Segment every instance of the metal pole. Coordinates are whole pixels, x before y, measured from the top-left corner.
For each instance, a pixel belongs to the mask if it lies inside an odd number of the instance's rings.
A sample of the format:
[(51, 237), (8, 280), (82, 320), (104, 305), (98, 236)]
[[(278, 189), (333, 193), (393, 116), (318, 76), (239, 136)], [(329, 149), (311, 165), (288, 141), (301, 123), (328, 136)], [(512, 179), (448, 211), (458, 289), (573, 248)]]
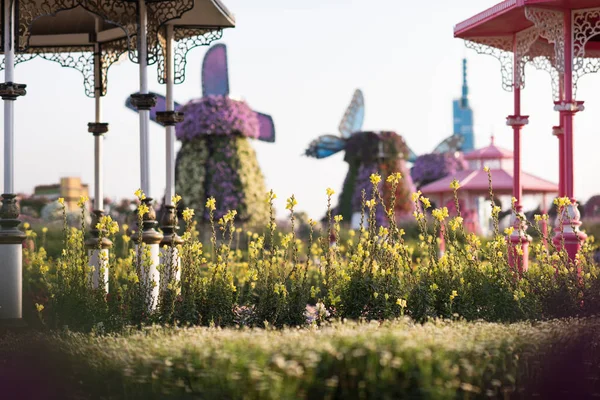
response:
[[(166, 186), (165, 205), (172, 205), (172, 198), (175, 193), (175, 155), (174, 151), (175, 141), (175, 126), (169, 123), (166, 127)], [(166, 63), (165, 67), (166, 77), (166, 111), (169, 112), (175, 111), (174, 102), (174, 66), (173, 43), (173, 38), (174, 34), (172, 25), (167, 25), (166, 30)]]
[[(103, 170), (102, 166), (103, 150), (103, 137), (99, 135), (94, 136), (95, 142), (95, 167), (94, 198), (95, 202), (94, 207), (95, 210), (104, 210), (103, 195)], [(101, 49), (100, 45), (97, 41), (94, 46), (95, 50), (94, 69), (95, 93), (95, 123), (101, 123), (101, 102), (102, 88), (101, 65)], [(98, 17), (96, 20), (96, 32), (100, 32), (100, 25), (101, 21)]]
[[(10, 100), (4, 99), (4, 194), (14, 193), (14, 99)], [(5, 82), (10, 83), (14, 82), (14, 60), (15, 56), (13, 44), (14, 28), (14, 1), (4, 0), (4, 38), (5, 60)]]
[(5, 62), (5, 82), (0, 85), (1, 96), (4, 101), (4, 192), (2, 196), (2, 205), (0, 213), (0, 326), (22, 325), (22, 244), (26, 236), (17, 228), (20, 224), (19, 218), (19, 210), (14, 190), (14, 103), (19, 96), (25, 95), (25, 85), (14, 84), (14, 64), (15, 60), (14, 37), (14, 0), (5, 0), (3, 25)]
[[(564, 13), (564, 56), (565, 63), (564, 68), (564, 87), (565, 103), (574, 104), (573, 91), (573, 81), (572, 77), (573, 63), (573, 56), (572, 23), (570, 10), (566, 10)], [(565, 164), (565, 195), (574, 201), (573, 184), (573, 122), (574, 112), (568, 109), (564, 114), (564, 135), (565, 146), (564, 150)]]
[[(150, 110), (143, 110), (139, 110), (140, 130), (140, 160), (141, 188), (146, 195), (150, 197), (150, 193), (149, 170), (150, 166), (149, 161), (149, 145), (148, 136), (150, 116)], [(140, 84), (140, 94), (148, 94), (147, 57), (147, 13), (145, 0), (138, 0), (139, 16), (139, 37), (138, 48), (139, 62)]]

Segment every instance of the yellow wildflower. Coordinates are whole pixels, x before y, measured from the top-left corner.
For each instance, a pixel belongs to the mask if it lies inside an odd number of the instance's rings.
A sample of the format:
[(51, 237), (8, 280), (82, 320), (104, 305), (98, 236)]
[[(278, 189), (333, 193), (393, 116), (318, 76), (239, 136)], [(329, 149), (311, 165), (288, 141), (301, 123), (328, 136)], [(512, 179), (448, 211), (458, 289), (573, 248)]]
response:
[(514, 227), (511, 226), (511, 227), (506, 228), (504, 231), (504, 232), (507, 236), (511, 236), (514, 232)]
[(63, 199), (62, 197), (58, 199), (58, 203), (64, 206), (64, 197)]
[(425, 197), (421, 197), (421, 201), (425, 207), (426, 208), (430, 208), (431, 206), (430, 200), (429, 199)]
[[(206, 208), (210, 211), (214, 211), (216, 208), (216, 201), (214, 197), (210, 197), (207, 201), (205, 205)], [(192, 211), (192, 217), (193, 215), (193, 209)]]
[(333, 189), (329, 188), (327, 188), (326, 191), (327, 196), (330, 197), (334, 194), (335, 194), (335, 191)]
[(365, 205), (369, 208), (375, 207), (376, 203), (375, 199), (372, 199), (367, 201), (366, 200)]
[(43, 227), (42, 229), (42, 233), (44, 233), (44, 234), (48, 232), (48, 228), (47, 227)]
[(291, 197), (287, 199), (286, 209), (291, 210), (297, 205), (297, 201), (293, 195)]
[(370, 180), (373, 185), (377, 185), (381, 180), (381, 176), (378, 174), (372, 174), (371, 173)]
[(484, 169), (485, 172), (489, 173), (490, 172), (490, 168), (487, 166), (485, 166)]
[(43, 311), (45, 307), (44, 306), (44, 305), (37, 303), (36, 302), (35, 306), (38, 312), (39, 313)]
[(396, 172), (396, 173), (391, 174), (387, 177), (386, 181), (389, 183), (397, 183), (402, 179), (402, 175), (400, 172)]
[(137, 189), (134, 194), (140, 201), (146, 199), (146, 195), (144, 193), (141, 189)]
[(179, 202), (181, 201), (182, 197), (180, 195), (176, 194), (177, 195), (172, 196), (172, 204), (176, 207)]
[(454, 179), (453, 180), (450, 185), (450, 188), (454, 190), (458, 190), (460, 188), (460, 184), (459, 184), (458, 180)]
[(149, 208), (146, 204), (142, 203), (138, 208), (138, 213), (140, 216), (144, 216), (145, 214), (149, 213)]

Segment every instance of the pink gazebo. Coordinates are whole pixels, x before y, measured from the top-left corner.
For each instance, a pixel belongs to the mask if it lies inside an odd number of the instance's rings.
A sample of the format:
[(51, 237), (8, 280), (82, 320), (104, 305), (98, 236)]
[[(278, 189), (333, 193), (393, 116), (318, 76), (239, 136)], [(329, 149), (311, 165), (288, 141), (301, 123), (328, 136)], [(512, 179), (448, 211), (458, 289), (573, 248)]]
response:
[[(508, 196), (513, 194), (515, 177), (513, 164), (514, 158), (513, 152), (496, 146), (493, 136), (490, 145), (465, 154), (465, 159), (469, 161), (470, 169), (457, 172), (453, 174), (426, 185), (420, 189), (422, 193), (439, 200), (441, 205), (452, 199), (453, 191), (450, 185), (455, 178), (460, 184), (459, 195), (466, 201), (466, 207), (474, 209), (474, 200), (478, 197), (489, 197), (489, 176), (483, 167), (489, 167), (492, 178), (493, 195), (498, 196)], [(558, 185), (525, 172), (521, 172), (521, 190), (523, 195), (543, 195), (542, 211), (545, 212), (547, 194), (558, 194)]]
[[(521, 104), (520, 91), (525, 87), (525, 65), (531, 62), (536, 68), (548, 71), (551, 75), (554, 99), (554, 110), (559, 111), (559, 125), (552, 127), (552, 132), (559, 138), (559, 195), (569, 197), (572, 203), (563, 209), (556, 229), (555, 244), (561, 248), (562, 243), (573, 261), (586, 237), (579, 229), (581, 223), (574, 192), (573, 120), (576, 113), (584, 110), (583, 102), (575, 100), (578, 79), (584, 74), (600, 71), (600, 0), (506, 0), (456, 25), (454, 29), (454, 36), (465, 40), (468, 47), (480, 53), (494, 56), (501, 61), (502, 85), (505, 90), (512, 91), (514, 95), (514, 113), (507, 117), (507, 124), (513, 128), (514, 148), (514, 181), (513, 195), (517, 200), (517, 210), (521, 210), (521, 198), (523, 187), (520, 165), (521, 150), (520, 135), (522, 129), (528, 122), (528, 117), (521, 114)], [(513, 236), (510, 241), (516, 246), (528, 247), (528, 242), (522, 237)], [(520, 260), (526, 264), (527, 259)]]

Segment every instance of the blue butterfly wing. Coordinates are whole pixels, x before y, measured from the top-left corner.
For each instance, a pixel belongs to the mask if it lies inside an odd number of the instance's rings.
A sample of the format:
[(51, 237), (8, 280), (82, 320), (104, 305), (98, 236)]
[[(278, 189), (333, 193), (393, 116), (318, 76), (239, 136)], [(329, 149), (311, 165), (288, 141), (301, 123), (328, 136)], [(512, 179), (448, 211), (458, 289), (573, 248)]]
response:
[(345, 113), (339, 126), (339, 131), (341, 134), (342, 138), (349, 138), (354, 133), (361, 132), (365, 113), (364, 97), (361, 90), (357, 89), (354, 94), (352, 100)]
[[(156, 113), (159, 111), (166, 111), (166, 97), (157, 93), (149, 92), (157, 97), (157, 102), (155, 107), (150, 110), (150, 119), (155, 122), (161, 125), (156, 119)], [(139, 111), (131, 104), (131, 99), (129, 96), (126, 100), (125, 106), (133, 111), (137, 113)], [(183, 106), (175, 101), (175, 111), (177, 111)]]
[(319, 159), (325, 158), (337, 153), (345, 148), (346, 141), (338, 136), (330, 135), (322, 135), (316, 139), (311, 142), (305, 153), (307, 156), (312, 157)]
[(462, 146), (464, 142), (464, 136), (456, 134), (449, 137), (444, 140), (434, 149), (433, 153), (438, 153), (455, 152), (461, 150)]
[(202, 91), (204, 97), (211, 95), (218, 95), (225, 96), (229, 95), (229, 79), (228, 74), (227, 51), (225, 44), (218, 44), (211, 47), (205, 55), (202, 68)]
[(259, 122), (259, 133), (258, 140), (272, 143), (275, 142), (275, 128), (273, 120), (271, 116), (262, 113), (256, 112)]

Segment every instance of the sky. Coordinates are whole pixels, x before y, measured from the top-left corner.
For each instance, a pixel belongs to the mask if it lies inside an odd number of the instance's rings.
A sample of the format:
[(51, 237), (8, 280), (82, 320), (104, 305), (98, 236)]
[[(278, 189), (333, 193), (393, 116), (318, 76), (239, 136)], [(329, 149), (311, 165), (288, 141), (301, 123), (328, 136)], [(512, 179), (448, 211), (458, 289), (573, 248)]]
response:
[[(322, 216), (326, 201), (326, 188), (331, 187), (339, 194), (347, 169), (342, 153), (322, 160), (304, 157), (303, 153), (309, 142), (324, 133), (337, 134), (338, 125), (355, 89), (361, 88), (365, 96), (365, 130), (392, 130), (401, 134), (417, 154), (431, 152), (437, 143), (452, 134), (452, 100), (461, 94), (461, 58), (467, 57), (471, 104), (474, 110), (476, 147), (486, 146), (493, 134), (498, 145), (512, 150), (512, 130), (504, 124), (506, 116), (512, 113), (512, 94), (502, 90), (499, 61), (492, 57), (478, 54), (466, 48), (461, 40), (453, 38), (453, 25), (494, 4), (497, 0), (459, 0), (448, 7), (447, 0), (411, 1), (399, 0), (307, 0), (300, 2), (285, 0), (223, 0), (236, 17), (237, 28), (226, 30), (221, 41), (228, 46), (231, 95), (245, 99), (254, 110), (273, 115), (277, 133), (276, 144), (252, 141), (268, 187), (278, 194), (276, 206), (283, 213), (286, 198), (294, 193), (299, 203), (297, 208), (318, 219)], [(82, 74), (45, 60), (34, 60), (16, 66), (16, 82), (27, 84), (28, 95), (15, 102), (15, 191), (30, 194), (36, 185), (58, 183), (60, 177), (78, 176), (93, 189), (93, 139), (86, 126), (94, 117), (94, 101), (84, 95)], [(103, 99), (103, 120), (110, 123), (110, 132), (105, 135), (104, 196), (116, 199), (131, 196), (140, 185), (138, 116), (124, 106), (125, 99), (139, 88), (138, 65), (125, 61), (110, 69), (108, 93)], [(559, 122), (553, 107), (549, 74), (528, 67), (521, 113), (530, 116), (530, 124), (523, 129), (523, 170), (556, 182), (558, 171), (557, 139), (551, 135), (551, 127)], [(581, 79), (577, 98), (586, 102), (586, 110), (575, 117), (575, 147), (576, 195), (581, 201), (600, 191), (600, 126), (598, 119), (600, 108), (600, 76), (589, 75)], [(165, 130), (153, 123), (150, 130), (151, 196), (161, 199), (165, 186)], [(200, 67), (206, 48), (197, 48), (188, 53), (186, 81), (175, 88), (175, 99), (182, 103), (201, 96)], [(164, 87), (156, 80), (156, 65), (150, 68), (150, 90), (164, 94)]]

